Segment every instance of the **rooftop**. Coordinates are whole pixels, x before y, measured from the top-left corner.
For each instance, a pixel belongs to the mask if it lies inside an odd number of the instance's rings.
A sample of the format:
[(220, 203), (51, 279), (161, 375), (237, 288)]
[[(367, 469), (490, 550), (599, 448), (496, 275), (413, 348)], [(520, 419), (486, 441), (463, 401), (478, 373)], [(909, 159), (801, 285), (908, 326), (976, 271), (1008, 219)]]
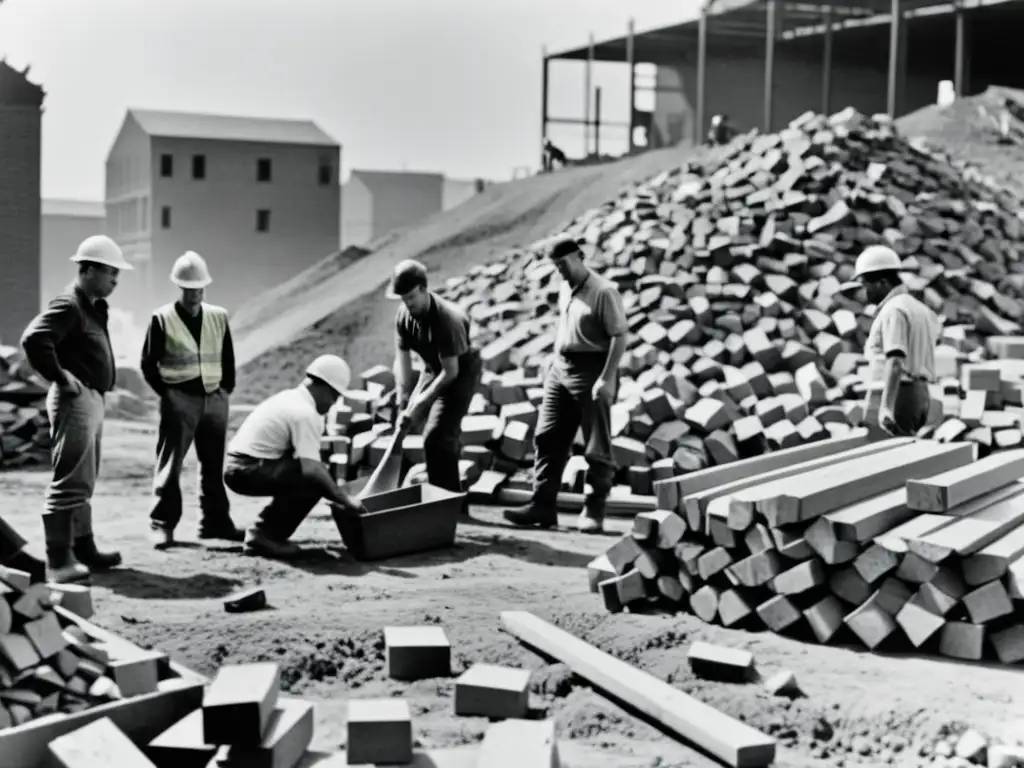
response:
[(42, 87), (30, 81), (28, 75), (30, 67), (26, 66), (24, 70), (19, 71), (7, 63), (6, 59), (0, 59), (0, 105), (41, 108), (45, 96), (45, 92)]
[(311, 121), (253, 117), (227, 116), (196, 113), (161, 111), (131, 108), (128, 113), (146, 133), (154, 137), (207, 139), (225, 141), (337, 147), (339, 143)]

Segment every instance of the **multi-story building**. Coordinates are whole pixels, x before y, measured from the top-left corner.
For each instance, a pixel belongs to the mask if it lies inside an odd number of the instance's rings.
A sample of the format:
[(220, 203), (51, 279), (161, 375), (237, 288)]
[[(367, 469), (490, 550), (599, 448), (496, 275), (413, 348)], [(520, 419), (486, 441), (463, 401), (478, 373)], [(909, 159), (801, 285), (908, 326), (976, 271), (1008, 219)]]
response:
[(215, 281), (210, 290), (210, 300), (233, 310), (251, 297), (287, 279), (338, 249), (340, 229), (340, 145), (311, 121), (235, 117), (129, 109), (106, 161), (106, 232), (120, 244), (136, 269), (125, 275), (116, 303), (143, 317), (175, 294), (168, 278), (174, 260), (189, 249), (198, 252), (208, 261)]
[(41, 206), (41, 302), (44, 306), (51, 297), (63, 290), (74, 278), (73, 265), (70, 258), (84, 239), (105, 232), (105, 208), (102, 202), (92, 201), (57, 199), (43, 199)]
[(42, 106), (45, 95), (44, 89), (28, 80), (28, 68), (20, 72), (0, 60), (0, 264), (0, 297), (0, 344), (17, 346), (24, 329), (40, 307), (40, 240), (41, 136)]

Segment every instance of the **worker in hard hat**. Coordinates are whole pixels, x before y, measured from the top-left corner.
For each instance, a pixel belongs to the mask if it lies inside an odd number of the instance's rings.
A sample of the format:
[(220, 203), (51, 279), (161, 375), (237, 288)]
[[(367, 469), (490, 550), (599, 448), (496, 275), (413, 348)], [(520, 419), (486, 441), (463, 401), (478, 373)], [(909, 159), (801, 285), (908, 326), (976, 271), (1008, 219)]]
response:
[(46, 563), (26, 550), (27, 542), (18, 532), (15, 528), (0, 516), (0, 565), (28, 573), (32, 583), (45, 582), (46, 570)]
[[(396, 265), (386, 296), (402, 302), (395, 319), (396, 389), (399, 408), (409, 424), (416, 425), (426, 420), (423, 432), (424, 448), (429, 484), (458, 493), (462, 491), (459, 463), (461, 451), (461, 425), (481, 378), (482, 364), (479, 350), (470, 338), (471, 320), (462, 308), (429, 290), (426, 269), (419, 261), (407, 260)], [(417, 353), (425, 367), (414, 382), (411, 352)]]
[(581, 426), (586, 444), (584, 453), (588, 466), (585, 480), (591, 489), (577, 524), (581, 532), (602, 532), (606, 502), (616, 470), (611, 443), (610, 408), (616, 396), (618, 366), (626, 347), (627, 321), (622, 299), (615, 284), (587, 268), (579, 245), (572, 238), (562, 237), (551, 243), (548, 253), (562, 278), (559, 294), (554, 358), (545, 379), (543, 399), (534, 438), (535, 458), (532, 502), (520, 509), (505, 511), (505, 518), (516, 525), (549, 528), (557, 525), (556, 503), (564, 468), (571, 452), (575, 436)]
[(175, 261), (169, 279), (180, 291), (178, 299), (157, 309), (153, 314), (141, 355), (141, 373), (160, 399), (160, 415), (150, 523), (151, 542), (160, 551), (174, 545), (174, 533), (183, 513), (180, 477), (185, 456), (194, 442), (200, 473), (200, 505), (199, 538), (242, 541), (245, 535), (232, 522), (223, 477), (224, 458), (229, 412), (229, 399), (235, 385), (235, 360), (227, 310), (205, 302), (205, 289), (213, 282), (207, 265), (201, 255), (189, 250)]
[(926, 424), (931, 401), (929, 385), (935, 378), (935, 347), (941, 335), (941, 321), (929, 308), (910, 294), (900, 278), (901, 260), (896, 252), (884, 245), (874, 245), (865, 249), (856, 260), (854, 280), (842, 286), (843, 290), (864, 289), (868, 301), (878, 307), (864, 348), (869, 368), (864, 409), (865, 425), (874, 438), (913, 435)]
[(242, 496), (273, 497), (246, 533), (243, 551), (247, 554), (283, 559), (294, 558), (302, 553), (301, 547), (288, 540), (316, 504), (322, 499), (349, 514), (364, 514), (365, 508), (336, 483), (321, 459), (320, 446), (324, 428), (324, 416), (350, 384), (351, 374), (348, 364), (335, 355), (321, 355), (309, 365), (300, 386), (277, 393), (261, 403), (247, 416), (228, 446), (224, 477), (228, 488)]
[(76, 282), (50, 301), (46, 309), (32, 320), (20, 340), (31, 367), (51, 384), (46, 403), (50, 426), (53, 478), (46, 491), (44, 522), (47, 560), (53, 582), (68, 582), (87, 578), (92, 570), (104, 570), (121, 564), (121, 553), (99, 551), (93, 536), (91, 500), (100, 468), (102, 426), (104, 418), (104, 395), (115, 387), (116, 366), (108, 330), (108, 299), (117, 286), (120, 272), (133, 269), (116, 243), (107, 236), (97, 235), (85, 239), (71, 258), (79, 267)]

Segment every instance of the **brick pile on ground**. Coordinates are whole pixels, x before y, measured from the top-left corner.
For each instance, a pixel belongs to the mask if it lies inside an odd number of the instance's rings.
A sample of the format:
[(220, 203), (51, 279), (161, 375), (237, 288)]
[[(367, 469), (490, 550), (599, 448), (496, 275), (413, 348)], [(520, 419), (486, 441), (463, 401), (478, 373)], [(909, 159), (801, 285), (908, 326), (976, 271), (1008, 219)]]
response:
[[(868, 244), (887, 243), (904, 257), (904, 283), (945, 319), (932, 421), (938, 439), (977, 441), (986, 451), (1019, 443), (1020, 371), (1004, 366), (997, 375), (961, 371), (990, 357), (984, 339), (1016, 354), (1024, 307), (1024, 227), (1013, 196), (899, 136), (893, 125), (846, 110), (830, 117), (807, 113), (778, 134), (743, 136), (715, 158), (662, 173), (569, 223), (563, 232), (583, 240), (594, 268), (621, 288), (629, 319), (629, 346), (621, 365), (619, 400), (613, 408), (614, 451), (621, 470), (613, 496), (618, 499), (650, 498), (655, 481), (845, 434), (861, 419), (863, 346), (875, 309), (837, 291), (852, 276), (854, 259)], [(543, 366), (552, 351), (558, 280), (539, 243), (447, 281), (442, 292), (470, 311), (482, 349), (486, 375), (464, 425), (464, 476), (484, 495), (503, 488), (524, 494), (530, 486), (531, 439), (542, 394)], [(364, 375), (364, 389), (350, 394), (333, 423), (338, 438), (336, 458), (350, 479), (368, 471), (386, 448), (389, 426), (376, 416), (381, 394), (394, 384), (389, 370), (382, 365)], [(972, 415), (965, 428), (941, 428), (943, 410), (956, 417), (964, 390), (989, 391), (981, 416), (975, 415), (977, 395), (963, 400)], [(565, 491), (583, 492), (585, 461), (576, 455), (565, 471)], [(422, 462), (422, 437), (409, 435), (405, 450), (412, 463)]]
[(49, 425), (45, 404), (48, 385), (30, 368), (19, 348), (0, 345), (0, 468), (11, 468), (49, 462)]
[(1024, 449), (1007, 450), (975, 461), (977, 447), (971, 443), (945, 444), (908, 437), (872, 443), (861, 432), (685, 475), (657, 483), (658, 509), (635, 516), (633, 529), (589, 565), (590, 584), (610, 610), (643, 609), (655, 603), (689, 611), (703, 620), (728, 627), (759, 628), (823, 643), (854, 643), (873, 650), (918, 650), (971, 661), (989, 657), (1009, 665), (1024, 661), (1024, 474)]

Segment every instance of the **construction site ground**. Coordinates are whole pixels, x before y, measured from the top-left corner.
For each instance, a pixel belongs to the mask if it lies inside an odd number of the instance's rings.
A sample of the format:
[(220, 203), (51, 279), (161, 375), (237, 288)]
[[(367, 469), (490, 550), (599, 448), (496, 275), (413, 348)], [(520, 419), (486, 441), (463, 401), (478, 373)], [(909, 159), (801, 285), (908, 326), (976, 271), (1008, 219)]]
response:
[[(609, 614), (587, 587), (586, 564), (613, 539), (574, 533), (568, 515), (557, 532), (519, 531), (503, 526), (496, 508), (473, 508), (473, 522), (461, 523), (456, 548), (376, 563), (360, 563), (346, 555), (326, 508), (317, 508), (294, 539), (311, 551), (304, 559), (288, 564), (243, 556), (239, 544), (196, 541), (196, 467), (190, 456), (183, 485), (187, 509), (178, 530), (182, 545), (165, 553), (152, 551), (146, 537), (155, 435), (153, 423), (109, 421), (105, 427), (103, 472), (93, 504), (100, 543), (123, 551), (125, 567), (93, 577), (96, 622), (140, 644), (160, 649), (204, 675), (227, 663), (274, 659), (282, 665), (285, 689), (317, 703), (315, 748), (334, 749), (344, 746), (346, 701), (351, 697), (404, 696), (412, 703), (416, 743), (423, 748), (455, 747), (480, 740), (488, 721), (453, 716), (454, 677), (406, 684), (389, 680), (384, 671), (382, 629), (388, 625), (440, 624), (453, 642), (453, 673), (478, 661), (533, 669), (531, 707), (555, 718), (568, 766), (593, 768), (715, 765), (575, 680), (564, 666), (538, 657), (499, 629), (502, 610), (528, 610), (690, 694), (779, 738), (779, 766), (931, 764), (919, 751), (969, 725), (992, 737), (1013, 742), (1024, 737), (1024, 677), (1019, 670), (911, 656), (894, 656), (804, 643), (767, 633), (735, 631), (707, 625), (692, 616)], [(794, 701), (768, 695), (761, 685), (708, 683), (694, 678), (686, 665), (686, 647), (697, 639), (751, 650), (763, 677), (785, 668), (792, 671), (808, 696)], [(47, 471), (10, 471), (0, 475), (0, 513), (36, 542), (41, 540), (40, 514)], [(239, 588), (264, 585), (271, 608), (250, 614), (226, 614), (221, 599)], [(239, 525), (251, 522), (261, 501), (233, 497), (233, 514)], [(610, 527), (622, 533), (628, 522), (615, 519)]]

